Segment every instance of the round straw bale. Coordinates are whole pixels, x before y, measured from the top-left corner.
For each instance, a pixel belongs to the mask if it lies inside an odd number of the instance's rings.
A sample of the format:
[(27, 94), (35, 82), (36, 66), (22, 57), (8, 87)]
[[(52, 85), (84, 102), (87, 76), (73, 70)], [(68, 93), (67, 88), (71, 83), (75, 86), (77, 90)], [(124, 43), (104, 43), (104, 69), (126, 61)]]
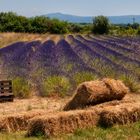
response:
[(116, 100), (121, 100), (125, 95), (128, 91), (128, 89), (122, 82), (118, 80), (108, 79), (107, 78), (100, 81), (99, 80), (93, 81), (85, 82), (79, 85), (72, 99), (68, 102), (64, 108), (65, 111), (76, 109), (83, 108), (87, 106), (94, 105), (102, 103), (109, 101)]

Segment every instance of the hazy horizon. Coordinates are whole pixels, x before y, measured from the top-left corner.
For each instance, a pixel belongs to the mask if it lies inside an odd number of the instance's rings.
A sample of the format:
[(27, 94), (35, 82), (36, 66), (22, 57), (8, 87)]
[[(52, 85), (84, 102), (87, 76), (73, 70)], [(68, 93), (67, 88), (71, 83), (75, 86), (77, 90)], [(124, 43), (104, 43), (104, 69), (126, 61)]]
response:
[[(76, 15), (69, 13), (63, 13), (59, 12), (56, 12), (52, 13), (48, 13), (44, 15), (53, 14), (61, 14), (74, 16), (89, 17), (92, 17), (92, 15), (84, 15), (86, 16), (80, 15)], [(120, 16), (140, 16), (140, 14), (134, 14), (136, 15), (132, 14), (134, 15), (130, 14), (128, 15), (108, 15), (109, 17), (113, 16), (117, 16), (115, 17)], [(94, 15), (97, 16), (98, 16), (98, 15)], [(100, 15), (102, 14), (98, 14)], [(94, 16), (93, 15), (93, 17), (94, 17)]]
[(60, 13), (72, 15), (83, 16), (95, 16), (99, 15), (112, 16), (134, 15), (140, 15), (140, 7), (139, 9), (140, 1), (138, 0), (119, 0), (115, 1), (111, 0), (78, 0), (74, 1), (74, 0), (69, 1), (63, 0), (55, 1), (57, 0), (40, 0), (42, 1), (36, 0), (26, 0), (22, 1), (16, 0), (10, 0), (10, 2), (9, 4), (9, 0), (0, 0), (0, 12), (6, 12), (10, 11), (18, 13), (17, 14), (29, 17), (31, 16), (42, 15), (52, 13)]

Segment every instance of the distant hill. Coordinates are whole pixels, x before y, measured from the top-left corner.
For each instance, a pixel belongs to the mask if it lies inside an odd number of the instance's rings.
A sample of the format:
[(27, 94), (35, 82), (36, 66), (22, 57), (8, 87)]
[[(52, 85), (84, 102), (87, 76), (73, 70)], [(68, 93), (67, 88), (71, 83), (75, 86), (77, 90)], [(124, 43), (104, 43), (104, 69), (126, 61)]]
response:
[(89, 16), (90, 17), (85, 17), (72, 15), (57, 13), (52, 13), (50, 14), (44, 15), (50, 18), (56, 18), (60, 20), (68, 21), (74, 23), (91, 23), (93, 18)]
[[(48, 17), (51, 18), (56, 18), (60, 20), (66, 21), (74, 23), (91, 23), (94, 17), (88, 16), (87, 17), (81, 16), (70, 15), (66, 14), (58, 13), (49, 13), (51, 14), (43, 15)], [(111, 23), (118, 24), (124, 24), (133, 23), (133, 18), (135, 18), (135, 21), (138, 23), (140, 23), (140, 15), (125, 15), (123, 16), (110, 16), (108, 17)]]

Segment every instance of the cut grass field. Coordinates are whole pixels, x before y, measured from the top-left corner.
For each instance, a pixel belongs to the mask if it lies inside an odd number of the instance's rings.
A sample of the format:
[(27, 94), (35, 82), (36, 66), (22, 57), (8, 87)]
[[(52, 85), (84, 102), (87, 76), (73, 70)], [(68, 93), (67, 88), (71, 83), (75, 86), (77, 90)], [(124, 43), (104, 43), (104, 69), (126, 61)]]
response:
[[(60, 135), (56, 137), (52, 137), (48, 139), (51, 140), (140, 140), (140, 122), (137, 122), (137, 123), (121, 126), (116, 126), (109, 128), (105, 129), (107, 128), (96, 127), (96, 128), (83, 129), (77, 130), (72, 134), (64, 135)], [(17, 133), (8, 133), (10, 134), (4, 133), (0, 133), (0, 140), (46, 140), (46, 138), (44, 137), (33, 137), (29, 138), (25, 137), (26, 132), (19, 132)]]
[[(97, 127), (86, 129), (79, 129), (73, 132), (75, 133), (71, 134), (66, 134), (61, 135), (59, 133), (57, 137), (50, 137), (50, 140), (94, 140), (92, 139), (99, 140), (119, 140), (123, 139), (127, 140), (130, 139), (135, 140), (139, 140), (140, 138), (140, 122), (137, 122), (137, 123), (121, 126), (114, 126), (110, 128), (104, 129), (106, 128)], [(44, 111), (48, 114), (49, 113), (54, 111), (57, 112), (57, 110), (59, 111), (69, 99), (68, 97), (66, 98), (54, 98), (56, 99), (48, 98), (43, 98), (35, 97), (32, 99), (24, 99), (22, 100), (16, 99), (15, 102), (11, 103), (4, 103), (0, 104), (0, 108), (3, 108), (3, 110), (0, 110), (1, 117), (13, 115), (17, 113), (19, 115), (25, 113), (23, 112), (27, 112), (30, 114), (33, 112), (37, 112), (39, 111), (40, 113)], [(27, 131), (18, 131), (16, 132), (4, 133), (0, 133), (0, 140), (43, 140), (47, 138), (41, 137), (32, 137), (28, 138), (24, 136), (27, 134)], [(134, 94), (129, 94), (123, 99), (126, 100), (135, 100), (136, 102), (140, 100), (140, 95), (138, 94), (136, 94), (132, 93)]]

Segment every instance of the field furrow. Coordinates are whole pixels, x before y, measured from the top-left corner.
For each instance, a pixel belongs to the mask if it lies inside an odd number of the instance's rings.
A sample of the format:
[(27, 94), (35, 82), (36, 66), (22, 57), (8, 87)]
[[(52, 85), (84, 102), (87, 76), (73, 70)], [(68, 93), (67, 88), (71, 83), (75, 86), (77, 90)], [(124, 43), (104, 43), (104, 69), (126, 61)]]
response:
[[(123, 67), (122, 66), (115, 63), (106, 57), (101, 54), (101, 53), (99, 54), (98, 52), (91, 48), (86, 44), (85, 44), (82, 42), (78, 40), (72, 36), (67, 37), (70, 39), (73, 44), (72, 46), (75, 46), (74, 50), (78, 49), (77, 50), (77, 53), (79, 53), (79, 56), (82, 56), (82, 54), (80, 54), (83, 50), (83, 55), (88, 55), (87, 56), (90, 58), (87, 61), (88, 64), (92, 67), (96, 68), (102, 73), (103, 73), (103, 69), (105, 73), (103, 75), (109, 74), (111, 71), (112, 73), (113, 74), (112, 70), (113, 71), (114, 71), (116, 75), (119, 71), (119, 73), (128, 73), (128, 70)], [(84, 59), (87, 57), (84, 56), (83, 60)]]

